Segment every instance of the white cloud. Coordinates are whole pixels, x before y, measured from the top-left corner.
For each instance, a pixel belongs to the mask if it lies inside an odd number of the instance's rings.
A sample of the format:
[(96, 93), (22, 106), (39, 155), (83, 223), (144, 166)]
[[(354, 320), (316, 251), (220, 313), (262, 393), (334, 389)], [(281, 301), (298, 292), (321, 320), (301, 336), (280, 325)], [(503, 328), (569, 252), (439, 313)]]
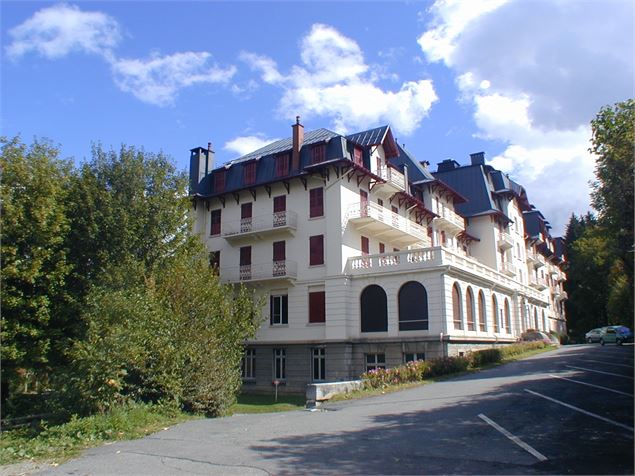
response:
[(214, 64), (209, 64), (211, 54), (206, 52), (185, 52), (164, 56), (154, 56), (148, 59), (118, 59), (112, 62), (112, 68), (115, 82), (122, 91), (129, 92), (142, 101), (159, 106), (163, 106), (172, 104), (178, 91), (191, 85), (205, 83), (227, 83), (235, 73), (235, 67), (223, 69)]
[(11, 58), (17, 58), (34, 51), (47, 58), (54, 59), (62, 57), (74, 52), (82, 52), (108, 56), (110, 52), (119, 42), (121, 37), (119, 25), (112, 17), (100, 12), (82, 12), (78, 7), (65, 4), (59, 4), (38, 11), (31, 17), (21, 24), (11, 29), (8, 33), (13, 40), (6, 48), (7, 55)]
[(493, 1), (437, 1), (429, 11), (433, 16), (427, 30), (419, 38), (419, 43), (429, 62), (442, 62), (455, 73), (461, 101), (472, 105), (479, 137), (504, 142), (507, 148), (492, 161), (493, 165), (506, 171), (527, 188), (530, 200), (552, 221), (555, 233), (562, 233), (571, 212), (583, 213), (590, 207), (588, 182), (593, 178), (593, 158), (588, 151), (590, 135), (589, 123), (601, 107), (633, 96), (633, 30), (634, 6), (632, 2), (581, 2), (573, 0)]
[(281, 74), (274, 60), (266, 56), (245, 52), (240, 56), (252, 69), (259, 71), (263, 82), (281, 87), (283, 94), (278, 106), (278, 113), (284, 117), (291, 119), (300, 114), (305, 119), (314, 116), (331, 118), (334, 128), (344, 133), (350, 128), (362, 128), (376, 126), (378, 122), (387, 121), (401, 134), (409, 135), (417, 129), (437, 98), (432, 81), (427, 79), (403, 82), (397, 91), (384, 90), (378, 83), (379, 79), (387, 76), (383, 68), (366, 65), (362, 51), (356, 42), (327, 25), (315, 24), (300, 43), (301, 64), (293, 66), (287, 75)]
[(245, 155), (280, 139), (273, 138), (275, 139), (266, 138), (263, 134), (257, 134), (258, 135), (240, 136), (235, 138), (225, 143), (223, 149), (235, 152), (240, 156)]

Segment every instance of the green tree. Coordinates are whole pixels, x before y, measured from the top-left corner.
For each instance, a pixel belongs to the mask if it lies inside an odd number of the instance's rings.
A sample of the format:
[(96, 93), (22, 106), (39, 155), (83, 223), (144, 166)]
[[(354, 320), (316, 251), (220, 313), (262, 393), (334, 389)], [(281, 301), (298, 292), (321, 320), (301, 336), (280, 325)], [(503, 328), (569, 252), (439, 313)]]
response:
[(69, 228), (65, 205), (72, 168), (69, 162), (59, 159), (59, 148), (46, 141), (35, 141), (29, 148), (17, 137), (12, 139), (1, 138), (2, 149), (0, 160), (2, 179), (0, 187), (2, 205), (1, 216), (2, 239), (1, 258), (2, 300), (1, 336), (2, 344), (2, 380), (4, 393), (18, 381), (18, 374), (46, 374), (50, 365), (58, 361), (63, 350), (56, 340), (60, 335), (54, 328), (55, 311), (68, 302), (65, 285), (70, 269), (66, 258), (65, 237)]
[[(595, 172), (596, 180), (593, 184), (592, 203), (598, 214), (599, 220), (615, 240), (616, 252), (622, 263), (617, 265), (626, 275), (629, 299), (630, 316), (632, 315), (633, 303), (633, 242), (635, 188), (634, 167), (635, 128), (635, 100), (630, 99), (601, 109), (591, 124), (593, 133), (590, 151), (597, 156)], [(618, 276), (613, 282), (621, 282)]]
[(161, 269), (157, 269), (139, 286), (122, 290), (100, 289), (92, 292), (88, 314), (89, 328), (87, 339), (77, 343), (74, 353), (77, 368), (76, 377), (68, 383), (81, 391), (82, 401), (88, 405), (87, 410), (102, 410), (126, 398), (154, 401), (171, 401), (185, 408), (213, 415), (223, 414), (234, 400), (240, 385), (240, 364), (245, 340), (253, 337), (260, 322), (260, 303), (254, 302), (252, 294), (244, 287), (234, 288), (220, 284), (203, 253), (192, 256), (177, 256)]

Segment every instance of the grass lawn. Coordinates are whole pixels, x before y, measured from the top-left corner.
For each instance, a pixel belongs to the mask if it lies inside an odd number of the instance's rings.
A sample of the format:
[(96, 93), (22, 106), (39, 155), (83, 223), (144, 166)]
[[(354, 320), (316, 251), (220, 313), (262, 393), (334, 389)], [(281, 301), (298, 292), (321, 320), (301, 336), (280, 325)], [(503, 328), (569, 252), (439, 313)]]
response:
[(274, 401), (274, 395), (262, 395), (240, 394), (237, 399), (237, 403), (230, 407), (230, 412), (233, 414), (258, 413), (280, 412), (294, 410), (304, 409), (306, 401), (305, 395), (278, 395), (278, 401)]

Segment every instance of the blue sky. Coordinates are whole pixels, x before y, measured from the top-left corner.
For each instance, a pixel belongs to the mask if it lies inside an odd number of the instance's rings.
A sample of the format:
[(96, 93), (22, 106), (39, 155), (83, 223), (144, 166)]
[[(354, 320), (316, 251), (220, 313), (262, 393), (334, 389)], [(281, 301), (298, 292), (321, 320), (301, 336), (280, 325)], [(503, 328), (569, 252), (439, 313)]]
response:
[(420, 160), (428, 160), (433, 165), (448, 157), (466, 164), (470, 152), (485, 151), (487, 160), (526, 187), (530, 199), (552, 223), (554, 234), (562, 233), (570, 214), (589, 210), (589, 182), (593, 177), (593, 157), (589, 155), (590, 121), (601, 106), (635, 96), (633, 75), (634, 9), (632, 1), (465, 0), (426, 2), (311, 1), (249, 2), (2, 2), (1, 135), (21, 135), (25, 142), (43, 136), (61, 145), (62, 154), (79, 162), (89, 157), (92, 141), (116, 148), (123, 143), (169, 154), (181, 169), (186, 169), (190, 148), (213, 143), (219, 165), (273, 140), (288, 136), (296, 115), (300, 115), (307, 130), (325, 127), (343, 134), (390, 123), (396, 138)]

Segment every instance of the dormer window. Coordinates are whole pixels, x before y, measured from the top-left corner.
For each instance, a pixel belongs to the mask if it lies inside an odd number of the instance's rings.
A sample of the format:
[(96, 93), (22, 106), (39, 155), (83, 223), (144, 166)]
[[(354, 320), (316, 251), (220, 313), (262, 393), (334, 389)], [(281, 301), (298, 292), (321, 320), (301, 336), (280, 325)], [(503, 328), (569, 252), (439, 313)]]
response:
[(215, 171), (214, 178), (214, 191), (217, 193), (224, 192), (225, 190), (225, 178), (226, 172), (224, 169), (216, 172)]
[(255, 184), (256, 180), (256, 169), (257, 161), (251, 161), (251, 162), (244, 164), (244, 185), (251, 185)]
[(323, 162), (325, 159), (325, 151), (326, 147), (325, 144), (317, 144), (312, 147), (311, 152), (311, 164), (317, 164)]
[(275, 177), (283, 177), (289, 175), (289, 157), (288, 153), (283, 155), (275, 156)]
[(361, 147), (357, 146), (355, 146), (353, 155), (354, 163), (363, 166), (363, 152)]

